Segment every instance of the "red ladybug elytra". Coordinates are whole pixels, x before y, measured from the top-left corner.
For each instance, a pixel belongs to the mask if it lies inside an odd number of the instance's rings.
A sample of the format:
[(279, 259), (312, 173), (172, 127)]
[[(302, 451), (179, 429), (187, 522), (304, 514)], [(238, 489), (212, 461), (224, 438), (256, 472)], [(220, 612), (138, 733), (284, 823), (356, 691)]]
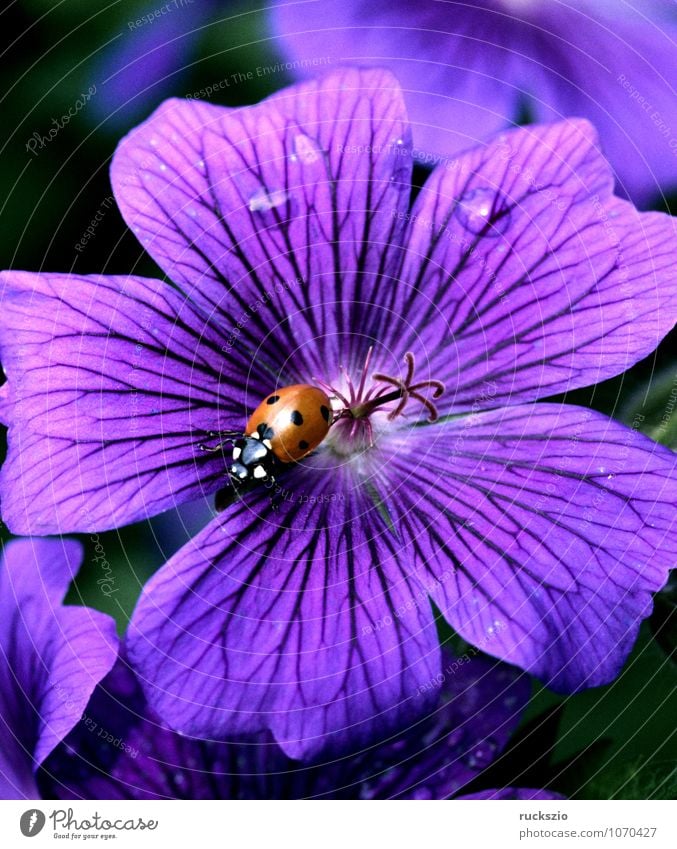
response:
[(274, 473), (282, 466), (297, 462), (314, 450), (326, 438), (332, 419), (331, 401), (323, 390), (309, 384), (297, 384), (277, 389), (265, 398), (252, 414), (247, 423), (244, 435), (235, 441), (233, 447), (233, 462), (228, 473), (234, 482), (239, 484), (255, 479), (273, 479)]

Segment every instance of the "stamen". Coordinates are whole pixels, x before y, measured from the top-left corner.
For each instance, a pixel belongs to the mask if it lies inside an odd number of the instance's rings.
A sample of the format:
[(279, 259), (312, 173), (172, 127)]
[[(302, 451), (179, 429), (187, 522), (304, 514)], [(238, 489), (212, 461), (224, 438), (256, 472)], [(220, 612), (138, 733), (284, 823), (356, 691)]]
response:
[(373, 346), (370, 346), (367, 353), (362, 371), (361, 377), (359, 385), (357, 398), (361, 398), (363, 395), (366, 383), (368, 370), (373, 350)]
[(346, 368), (340, 365), (343, 387), (343, 391), (320, 379), (314, 378), (315, 382), (325, 390), (330, 397), (337, 398), (344, 407), (335, 411), (331, 424), (332, 428), (337, 425), (335, 444), (341, 444), (341, 440), (358, 443), (364, 447), (374, 447), (374, 426), (369, 416), (378, 409), (394, 403), (394, 407), (386, 413), (389, 422), (400, 416), (411, 401), (415, 400), (425, 408), (429, 422), (435, 422), (439, 417), (439, 411), (434, 401), (443, 395), (445, 387), (441, 381), (432, 379), (415, 381), (416, 362), (413, 352), (406, 352), (404, 359), (406, 367), (404, 378), (382, 373), (373, 373), (369, 382), (369, 371), (373, 350), (370, 345), (356, 386)]
[(321, 388), (326, 392), (329, 397), (336, 397), (344, 406), (346, 408), (350, 407), (351, 402), (338, 390), (330, 384), (314, 376), (312, 380)]

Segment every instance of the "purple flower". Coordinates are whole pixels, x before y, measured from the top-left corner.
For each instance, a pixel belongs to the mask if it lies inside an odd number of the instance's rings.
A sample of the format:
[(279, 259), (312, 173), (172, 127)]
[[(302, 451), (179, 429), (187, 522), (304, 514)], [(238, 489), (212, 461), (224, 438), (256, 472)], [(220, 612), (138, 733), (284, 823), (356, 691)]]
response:
[(136, 15), (125, 22), (121, 33), (111, 41), (96, 62), (94, 77), (102, 82), (88, 112), (98, 124), (124, 126), (146, 114), (149, 108), (172, 93), (192, 63), (197, 43), (204, 34), (206, 28), (217, 13), (224, 14), (230, 3), (226, 0), (195, 0), (173, 3), (159, 4), (153, 0), (137, 11)]
[(565, 3), (542, 0), (423, 0), (418, 3), (353, 0), (337, 3), (330, 0), (276, 1), (272, 14), (272, 28), (286, 57), (299, 74), (317, 73), (328, 62), (383, 66), (395, 72), (404, 88), (418, 146), (429, 155), (448, 156), (484, 140), (517, 121), (527, 108), (534, 121), (551, 121), (564, 116), (586, 117), (598, 128), (604, 154), (609, 158), (622, 191), (643, 205), (663, 191), (677, 189), (677, 22), (673, 1), (645, 0), (632, 4), (622, 0), (575, 0)]
[[(201, 799), (360, 798), (366, 799), (459, 797), (465, 787), (476, 786), (484, 770), (499, 759), (520, 719), (531, 691), (527, 677), (500, 663), (467, 655), (460, 657), (446, 656), (444, 671), (429, 686), (442, 690), (441, 707), (393, 740), (332, 762), (303, 765), (287, 758), (271, 739), (264, 735), (248, 743), (222, 743), (186, 738), (161, 726), (149, 710), (133, 674), (123, 659), (97, 688), (83, 720), (45, 763), (39, 779), (44, 798), (83, 799), (142, 799), (175, 798)], [(506, 788), (480, 791), (483, 798), (559, 798), (545, 790)]]
[[(259, 105), (234, 111), (196, 102), (169, 101), (120, 144), (111, 167), (114, 192), (127, 223), (176, 285), (138, 278), (6, 272), (0, 338), (7, 381), (0, 410), (9, 427), (9, 451), (0, 482), (4, 520), (16, 531), (92, 530), (143, 519), (183, 501), (228, 488), (227, 455), (202, 450), (211, 430), (243, 430), (250, 412), (275, 388), (321, 379), (349, 406), (317, 451), (280, 475), (277, 511), (265, 485), (239, 496), (155, 575), (143, 590), (128, 635), (129, 654), (153, 709), (173, 728), (195, 736), (225, 739), (269, 729), (289, 756), (299, 758), (371, 744), (429, 710), (437, 695), (420, 687), (440, 672), (438, 638), (429, 597), (465, 640), (538, 676), (555, 690), (571, 691), (608, 682), (617, 674), (677, 553), (675, 455), (638, 433), (591, 410), (536, 400), (615, 376), (649, 353), (675, 323), (676, 222), (661, 213), (642, 214), (612, 195), (612, 176), (585, 121), (518, 129), (435, 170), (410, 209), (410, 139), (400, 89), (388, 72), (347, 70), (281, 92)], [(383, 386), (398, 400), (373, 407)]]
[(95, 687), (111, 669), (117, 656), (117, 640), (113, 621), (103, 614), (84, 607), (64, 607), (61, 602), (81, 560), (81, 547), (71, 540), (15, 540), (5, 544), (0, 563), (0, 731), (2, 738), (0, 749), (0, 799), (38, 798), (35, 773), (46, 758), (76, 725)]

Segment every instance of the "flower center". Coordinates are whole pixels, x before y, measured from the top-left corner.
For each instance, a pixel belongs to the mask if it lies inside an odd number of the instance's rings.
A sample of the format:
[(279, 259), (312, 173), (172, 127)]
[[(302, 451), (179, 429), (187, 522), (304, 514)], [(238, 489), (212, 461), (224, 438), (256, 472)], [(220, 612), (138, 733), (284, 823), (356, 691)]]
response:
[(435, 380), (414, 381), (415, 359), (412, 352), (405, 353), (406, 375), (402, 377), (376, 372), (369, 377), (369, 369), (373, 348), (369, 347), (357, 386), (344, 367), (339, 367), (344, 380), (345, 388), (340, 389), (315, 377), (315, 381), (340, 405), (335, 411), (328, 442), (335, 452), (344, 455), (363, 451), (374, 446), (376, 436), (373, 414), (383, 413), (386, 421), (391, 422), (400, 416), (411, 401), (416, 401), (428, 411), (428, 421), (433, 422), (439, 418), (439, 413), (434, 401), (443, 395), (445, 387), (441, 381)]

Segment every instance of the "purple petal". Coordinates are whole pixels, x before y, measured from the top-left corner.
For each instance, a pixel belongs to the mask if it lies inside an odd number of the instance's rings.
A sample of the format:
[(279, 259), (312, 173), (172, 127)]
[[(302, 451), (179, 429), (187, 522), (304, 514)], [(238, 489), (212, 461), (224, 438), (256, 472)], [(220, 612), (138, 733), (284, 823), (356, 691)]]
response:
[(427, 596), (397, 562), (400, 543), (361, 488), (337, 467), (330, 475), (291, 474), (285, 502), (279, 512), (271, 512), (265, 491), (230, 509), (178, 553), (146, 584), (128, 635), (130, 659), (139, 674), (151, 706), (172, 727), (195, 736), (220, 738), (255, 733), (268, 727), (288, 755), (302, 759), (374, 741), (425, 711), (434, 694), (420, 692), (417, 687), (440, 672), (438, 641)]
[(634, 643), (641, 620), (651, 613), (653, 592), (663, 587), (677, 554), (677, 462), (674, 454), (638, 433), (595, 412), (574, 407), (539, 404), (486, 412), (443, 424), (409, 430), (391, 444), (388, 465), (400, 488), (391, 493), (391, 502), (399, 504), (399, 533), (412, 545), (405, 555), (416, 563), (421, 579), (437, 578), (430, 594), (450, 623), (469, 642), (542, 678), (550, 687), (565, 692), (606, 683), (615, 677)]
[(468, 800), (483, 800), (487, 799), (496, 800), (559, 800), (567, 798), (560, 794), (546, 790), (525, 788), (501, 788), (497, 789), (481, 791), (471, 794), (458, 796), (457, 799)]
[(61, 601), (80, 561), (82, 548), (75, 542), (33, 539), (10, 542), (4, 546), (0, 579), (0, 721), (3, 727), (3, 745), (0, 751), (0, 794), (5, 798), (35, 798), (37, 794), (32, 776), (33, 771), (77, 723), (95, 686), (111, 668), (117, 655), (117, 640), (113, 621), (103, 614), (84, 607), (61, 607)]
[(234, 747), (191, 740), (164, 728), (148, 712), (138, 683), (122, 658), (96, 689), (81, 721), (44, 764), (40, 776), (40, 787), (45, 798), (89, 799), (229, 798), (236, 786), (230, 773), (235, 771), (235, 758), (243, 753)]
[(174, 798), (221, 799), (362, 798), (445, 798), (466, 785), (500, 756), (529, 698), (529, 680), (503, 664), (483, 658), (473, 649), (459, 657), (446, 653), (443, 671), (425, 685), (442, 693), (443, 701), (434, 713), (416, 722), (393, 740), (350, 757), (305, 766), (286, 758), (272, 741), (262, 736), (245, 743), (217, 743), (189, 738), (163, 728), (149, 712), (137, 682), (122, 659), (97, 688), (80, 723), (42, 766), (40, 788), (46, 798)]
[(217, 489), (225, 474), (221, 454), (207, 455), (198, 448), (209, 429), (242, 428), (251, 404), (246, 392), (258, 399), (274, 385), (272, 377), (259, 384), (250, 364), (245, 370), (240, 349), (224, 354), (225, 335), (165, 283), (131, 277), (94, 277), (6, 272), (0, 328), (1, 357), (9, 380), (0, 390), (0, 414), (9, 427), (9, 452), (0, 477), (3, 518), (14, 532), (52, 532), (115, 527), (150, 515)]
[(287, 58), (302, 76), (319, 72), (317, 57), (328, 57), (333, 61), (390, 68), (400, 79), (414, 127), (414, 140), (420, 149), (441, 158), (452, 156), (515, 122), (526, 103), (540, 121), (576, 115), (590, 119), (600, 131), (604, 152), (609, 156), (622, 189), (642, 204), (660, 191), (677, 186), (675, 165), (677, 113), (674, 81), (677, 70), (677, 26), (671, 4), (652, 0), (635, 9), (624, 3), (579, 2), (572, 4), (541, 2), (519, 5), (488, 0), (467, 3), (422, 1), (413, 6), (404, 2), (276, 2), (272, 8), (272, 27)]
[(422, 688), (439, 688), (443, 701), (433, 714), (409, 730), (408, 736), (366, 754), (357, 760), (363, 772), (361, 794), (363, 798), (445, 799), (455, 795), (498, 758), (518, 724), (529, 699), (531, 688), (529, 679), (504, 664), (479, 656), (477, 650), (471, 649), (465, 654), (457, 657), (445, 652), (442, 672), (432, 681), (422, 682)]
[(677, 225), (674, 219), (658, 213), (639, 213), (628, 203), (611, 196), (612, 174), (596, 146), (596, 134), (585, 121), (571, 121), (553, 125), (515, 130), (437, 170), (426, 183), (412, 211), (407, 254), (400, 277), (410, 288), (393, 289), (389, 308), (410, 318), (408, 334), (396, 325), (384, 344), (416, 352), (432, 376), (447, 383), (443, 407), (459, 412), (521, 402), (596, 383), (622, 372), (652, 351), (677, 320), (674, 292), (677, 286)]
[(602, 5), (590, 0), (582, 9), (576, 9), (575, 4), (543, 4), (542, 26), (549, 31), (545, 40), (535, 46), (533, 67), (538, 60), (545, 60), (532, 103), (536, 120), (551, 120), (564, 114), (584, 117), (591, 121), (599, 132), (603, 152), (611, 162), (620, 191), (643, 206), (664, 192), (677, 188), (677, 142), (674, 129), (677, 125), (677, 98), (675, 88), (677, 73), (677, 21), (674, 15), (674, 4), (656, 0), (634, 5), (615, 2), (606, 9)]
[[(114, 157), (110, 178), (124, 218), (156, 261), (199, 305), (218, 312), (240, 342), (263, 355), (277, 369), (295, 369), (295, 378), (323, 373), (327, 363), (322, 351), (361, 344), (360, 359), (382, 315), (364, 322), (373, 291), (391, 273), (404, 227), (410, 187), (411, 163), (407, 122), (399, 88), (391, 75), (380, 71), (340, 70), (314, 82), (286, 89), (258, 105), (234, 111), (200, 102), (168, 101), (121, 143)], [(352, 332), (358, 324), (365, 340)]]

